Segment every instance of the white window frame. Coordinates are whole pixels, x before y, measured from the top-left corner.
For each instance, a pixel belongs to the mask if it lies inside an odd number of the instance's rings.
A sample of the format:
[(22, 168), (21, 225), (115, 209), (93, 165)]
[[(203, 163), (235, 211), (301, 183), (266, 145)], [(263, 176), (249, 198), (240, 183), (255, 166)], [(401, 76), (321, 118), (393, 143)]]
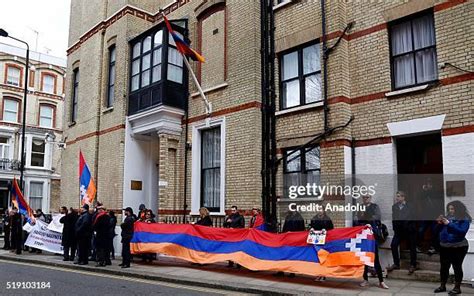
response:
[[(43, 74), (42, 85), (42, 91), (46, 93), (56, 94), (55, 83), (56, 77), (50, 74)], [(52, 86), (51, 84), (52, 90), (52, 91), (47, 90), (46, 87), (46, 79), (47, 77), (51, 77), (52, 81)]]
[(210, 212), (214, 215), (225, 215), (225, 187), (226, 155), (225, 149), (226, 131), (225, 117), (217, 118), (201, 123), (196, 124), (192, 128), (192, 172), (191, 179), (192, 177), (191, 195), (191, 215), (195, 215), (199, 214), (199, 210), (201, 203), (201, 132), (203, 130), (220, 126), (221, 132), (221, 148), (220, 187), (220, 212)]
[[(20, 87), (21, 83), (21, 69), (20, 69), (16, 67), (11, 66), (7, 66), (7, 77), (6, 81), (8, 85), (12, 85), (15, 86)], [(18, 77), (16, 78), (12, 75), (10, 75), (10, 69), (14, 69), (18, 71)], [(10, 81), (10, 77), (12, 77), (16, 79), (17, 79), (18, 83), (14, 83), (11, 79)]]
[[(26, 156), (25, 161), (25, 165), (26, 169), (47, 170), (51, 170), (52, 164), (52, 144), (47, 142), (45, 144), (45, 152), (44, 165), (43, 167), (35, 166), (31, 166), (32, 146), (32, 142), (34, 139), (39, 140), (44, 140), (44, 134), (40, 134), (36, 133), (32, 134), (25, 134), (25, 152)], [(21, 156), (21, 135), (19, 139), (18, 151), (19, 159)]]
[[(39, 119), (39, 123), (38, 123), (40, 127), (49, 128), (53, 128), (54, 122), (54, 109), (52, 106), (46, 105), (40, 105), (40, 109), (39, 112), (40, 114)], [(42, 109), (43, 108), (47, 108), (51, 109), (51, 117), (43, 116)], [(51, 124), (49, 126), (41, 125), (41, 120), (42, 118), (46, 119), (50, 119), (51, 120)]]
[[(19, 108), (20, 104), (19, 101), (7, 98), (4, 98), (3, 101), (3, 112), (2, 117), (3, 121), (8, 122), (18, 123), (18, 116)], [(16, 119), (15, 121), (10, 121), (5, 119), (5, 112), (9, 111), (7, 112), (13, 113), (13, 111), (11, 110), (7, 110), (6, 107), (6, 101), (11, 101), (16, 103), (17, 105), (17, 107), (15, 111), (16, 117), (15, 115)]]
[[(35, 178), (30, 178), (32, 179), (25, 180), (26, 186), (26, 191), (28, 194), (28, 203), (30, 204), (31, 183), (41, 183), (43, 184), (41, 210), (42, 208), (43, 213), (49, 213), (50, 211), (49, 204), (50, 206), (50, 193), (49, 186), (50, 182), (49, 179)], [(35, 209), (37, 208), (33, 209), (31, 210), (37, 210)]]

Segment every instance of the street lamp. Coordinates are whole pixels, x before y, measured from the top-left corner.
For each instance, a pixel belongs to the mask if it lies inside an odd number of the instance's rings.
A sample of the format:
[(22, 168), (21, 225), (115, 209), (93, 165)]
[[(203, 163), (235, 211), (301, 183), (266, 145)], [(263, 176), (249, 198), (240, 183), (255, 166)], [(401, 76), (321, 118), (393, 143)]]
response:
[(13, 39), (26, 45), (27, 49), (26, 50), (25, 76), (24, 89), (23, 112), (22, 131), (21, 157), (20, 172), (20, 183), (19, 185), (22, 191), (24, 190), (23, 185), (24, 170), (25, 162), (25, 137), (26, 123), (27, 93), (27, 89), (29, 69), (28, 70), (29, 60), (29, 47), (28, 43), (24, 41), (11, 36), (4, 30), (0, 28), (0, 37), (4, 37)]

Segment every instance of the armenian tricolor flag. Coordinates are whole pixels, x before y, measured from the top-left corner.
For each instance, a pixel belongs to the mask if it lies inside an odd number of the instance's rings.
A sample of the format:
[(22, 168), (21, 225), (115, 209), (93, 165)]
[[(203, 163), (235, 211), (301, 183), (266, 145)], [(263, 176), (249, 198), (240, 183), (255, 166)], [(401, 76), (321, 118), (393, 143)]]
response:
[(11, 190), (12, 202), (15, 207), (18, 208), (20, 214), (24, 215), (28, 222), (32, 222), (35, 221), (34, 214), (33, 210), (30, 207), (24, 198), (24, 197), (20, 189), (17, 181), (14, 177), (13, 183), (11, 187)]
[(174, 41), (176, 45), (177, 50), (183, 55), (190, 57), (192, 60), (201, 62), (205, 62), (205, 61), (204, 57), (190, 47), (189, 43), (187, 42), (181, 37), (172, 29), (171, 25), (165, 15), (163, 15), (166, 26)]
[(88, 204), (92, 204), (94, 200), (96, 193), (96, 187), (92, 177), (90, 171), (81, 151), (80, 150), (79, 159), (79, 167), (80, 189), (80, 199), (81, 205)]
[(306, 243), (308, 232), (293, 232), (282, 234), (275, 234), (253, 229), (232, 229), (216, 228), (187, 224), (150, 224), (136, 221), (134, 228), (135, 232), (131, 242), (131, 250), (133, 254), (148, 253), (161, 253), (177, 257), (191, 262), (203, 264), (231, 260), (251, 270), (270, 271), (279, 271), (317, 276), (325, 276), (351, 278), (357, 278), (362, 276), (365, 265), (373, 266), (375, 242), (371, 229), (365, 226), (335, 229), (327, 232), (325, 245), (311, 245)]

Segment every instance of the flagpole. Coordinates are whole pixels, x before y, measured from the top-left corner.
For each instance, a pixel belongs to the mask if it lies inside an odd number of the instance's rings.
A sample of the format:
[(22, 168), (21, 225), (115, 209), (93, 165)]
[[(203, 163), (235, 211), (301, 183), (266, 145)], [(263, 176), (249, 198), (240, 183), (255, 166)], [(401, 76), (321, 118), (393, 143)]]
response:
[(183, 58), (184, 62), (186, 65), (188, 69), (188, 70), (192, 77), (205, 104), (206, 109), (206, 113), (209, 117), (211, 115), (212, 111), (212, 105), (207, 99), (204, 93), (200, 84), (195, 75), (189, 62), (185, 56), (181, 53), (181, 55)]

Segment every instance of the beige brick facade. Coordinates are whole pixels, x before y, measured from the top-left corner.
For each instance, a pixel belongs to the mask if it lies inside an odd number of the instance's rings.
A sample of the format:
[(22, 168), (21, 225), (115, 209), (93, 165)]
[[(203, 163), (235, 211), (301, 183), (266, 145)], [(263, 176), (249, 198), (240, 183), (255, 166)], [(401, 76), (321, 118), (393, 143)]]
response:
[[(127, 133), (130, 60), (130, 40), (162, 22), (157, 9), (164, 8), (169, 19), (187, 19), (192, 48), (199, 48), (208, 62), (201, 66), (192, 63), (213, 107), (212, 119), (225, 118), (225, 209), (234, 204), (245, 210), (261, 205), (261, 166), (260, 15), (258, 2), (222, 1), (183, 1), (166, 6), (165, 1), (113, 1), (91, 1), (86, 5), (79, 1), (72, 1), (66, 92), (65, 131), (69, 143), (62, 160), (63, 181), (61, 185), (62, 203), (73, 205), (78, 199), (77, 157), (80, 149), (84, 154), (98, 186), (98, 198), (111, 208), (119, 209), (124, 205), (129, 185), (124, 164), (126, 145), (129, 141)], [(392, 142), (387, 123), (446, 114), (441, 133), (462, 133), (473, 132), (474, 119), (473, 112), (472, 76), (448, 66), (438, 70), (438, 82), (425, 90), (389, 97), (385, 95), (392, 90), (388, 27), (390, 22), (426, 9), (433, 9), (438, 64), (447, 62), (472, 71), (473, 15), (473, 2), (439, 0), (399, 1), (326, 1), (328, 47), (333, 46), (347, 24), (353, 22), (352, 26), (329, 56), (327, 73), (328, 77), (329, 127), (345, 124), (352, 116), (354, 120), (348, 127), (329, 136), (321, 144), (321, 177), (339, 181), (347, 171), (345, 149), (353, 138), (357, 146), (374, 145), (379, 141)], [(193, 137), (193, 128), (205, 123), (205, 107), (190, 78), (189, 87), (189, 130), (186, 136), (184, 117), (179, 135), (167, 132), (150, 135), (157, 142), (150, 147), (157, 155), (157, 180), (150, 180), (159, 186), (155, 199), (160, 216), (184, 214), (184, 137), (192, 148), (188, 151), (186, 213), (191, 210), (193, 200), (192, 183), (193, 151), (199, 144)], [(304, 43), (322, 41), (321, 9), (319, 1), (290, 1), (275, 10), (276, 86), (279, 95), (279, 57)], [(279, 151), (302, 145), (324, 130), (323, 105), (318, 102), (308, 107), (278, 111), (276, 138)], [(110, 109), (105, 106), (108, 68), (108, 47), (116, 45), (117, 62), (114, 106)], [(69, 119), (73, 71), (78, 67), (80, 72), (78, 118), (73, 125)], [(283, 168), (281, 164), (278, 169), (278, 196), (283, 197)], [(339, 226), (344, 224), (344, 217), (334, 217)]]

